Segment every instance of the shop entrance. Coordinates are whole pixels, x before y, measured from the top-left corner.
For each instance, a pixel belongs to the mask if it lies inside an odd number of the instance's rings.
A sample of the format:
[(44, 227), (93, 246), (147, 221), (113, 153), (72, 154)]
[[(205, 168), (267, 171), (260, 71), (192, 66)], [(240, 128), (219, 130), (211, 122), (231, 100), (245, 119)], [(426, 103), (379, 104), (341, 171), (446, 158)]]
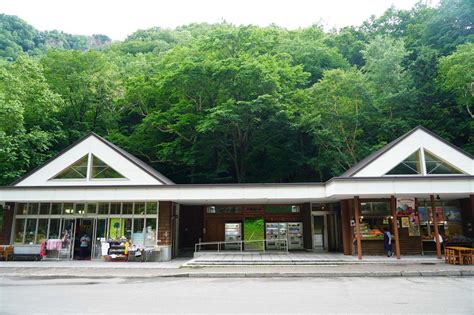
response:
[(74, 250), (73, 248), (74, 254), (72, 258), (82, 260), (89, 260), (91, 259), (93, 239), (94, 223), (94, 219), (80, 219), (76, 219), (74, 238)]
[(313, 250), (316, 251), (323, 251), (327, 248), (325, 244), (326, 242), (327, 237), (325, 237), (325, 215), (314, 215), (313, 218), (313, 234), (312, 232)]
[(340, 240), (338, 222), (338, 218), (337, 214), (331, 211), (313, 211), (312, 216), (312, 247), (313, 251), (318, 252), (322, 251), (326, 252), (331, 251), (337, 251), (339, 247)]
[(179, 252), (179, 256), (192, 256), (194, 252), (194, 248), (195, 244), (202, 241), (203, 235), (203, 206), (194, 206), (180, 205), (179, 214), (179, 222), (178, 220), (179, 227), (178, 232)]

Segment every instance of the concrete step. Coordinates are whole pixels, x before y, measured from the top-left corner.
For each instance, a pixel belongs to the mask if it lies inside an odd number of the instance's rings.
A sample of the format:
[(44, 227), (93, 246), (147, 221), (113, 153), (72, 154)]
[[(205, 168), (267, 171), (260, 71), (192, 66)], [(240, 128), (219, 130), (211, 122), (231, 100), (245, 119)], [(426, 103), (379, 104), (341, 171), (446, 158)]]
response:
[(349, 261), (341, 260), (326, 261), (318, 260), (257, 260), (253, 261), (245, 260), (210, 260), (201, 259), (197, 260), (192, 260), (184, 264), (184, 266), (216, 266), (253, 265), (278, 265), (282, 266), (286, 265), (290, 265), (333, 266), (340, 265), (381, 264), (415, 264), (430, 265), (445, 264), (444, 260), (422, 261), (404, 260), (382, 260), (378, 261), (374, 260)]

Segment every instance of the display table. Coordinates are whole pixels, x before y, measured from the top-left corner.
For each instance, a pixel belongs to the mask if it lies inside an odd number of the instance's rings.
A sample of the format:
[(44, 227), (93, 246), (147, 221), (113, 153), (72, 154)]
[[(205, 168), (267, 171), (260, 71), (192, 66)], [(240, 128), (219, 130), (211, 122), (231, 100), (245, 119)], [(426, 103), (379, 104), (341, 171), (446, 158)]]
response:
[(462, 265), (465, 263), (469, 264), (473, 264), (474, 249), (473, 248), (461, 247), (453, 246), (449, 246), (445, 248), (445, 258), (447, 263), (454, 264), (458, 264)]

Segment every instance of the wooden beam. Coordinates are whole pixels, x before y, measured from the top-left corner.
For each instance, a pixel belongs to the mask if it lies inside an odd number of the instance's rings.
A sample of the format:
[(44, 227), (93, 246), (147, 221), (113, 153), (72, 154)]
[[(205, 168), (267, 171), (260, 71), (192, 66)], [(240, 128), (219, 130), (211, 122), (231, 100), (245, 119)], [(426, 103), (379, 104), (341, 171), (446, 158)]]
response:
[(438, 260), (439, 259), (441, 259), (441, 245), (439, 240), (438, 221), (437, 223), (436, 212), (436, 208), (434, 195), (430, 195), (431, 203), (431, 211), (433, 219), (434, 231), (434, 235), (436, 246), (436, 251)]
[(396, 258), (400, 260), (400, 245), (399, 241), (398, 224), (398, 220), (396, 208), (396, 198), (392, 195), (390, 201), (390, 205), (391, 213), (393, 218), (391, 222), (392, 222), (392, 229), (394, 237), (395, 243), (395, 250)]
[(351, 232), (350, 223), (350, 218), (351, 216), (349, 212), (349, 200), (342, 200), (340, 201), (341, 209), (341, 225), (342, 235), (343, 251), (344, 255), (351, 255), (351, 247), (352, 243), (351, 240), (352, 238), (350, 232)]
[(361, 242), (360, 223), (360, 201), (358, 196), (355, 196), (354, 199), (355, 220), (355, 221), (357, 249), (358, 259), (362, 259), (362, 251)]

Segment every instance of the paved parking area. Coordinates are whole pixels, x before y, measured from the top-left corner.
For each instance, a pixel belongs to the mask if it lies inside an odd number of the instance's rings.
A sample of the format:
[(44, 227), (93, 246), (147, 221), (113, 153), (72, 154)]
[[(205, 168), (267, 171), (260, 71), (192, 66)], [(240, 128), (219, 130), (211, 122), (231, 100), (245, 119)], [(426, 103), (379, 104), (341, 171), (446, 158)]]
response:
[(429, 278), (415, 278), (322, 278), (288, 279), (279, 278), (265, 279), (180, 279), (176, 278), (134, 279), (115, 278), (111, 279), (0, 279), (0, 304), (2, 313), (25, 314), (39, 313), (52, 314), (79, 313), (109, 313), (114, 314), (169, 313), (233, 314), (237, 313), (256, 314), (336, 314), (474, 314), (473, 298), (474, 278), (439, 277)]

